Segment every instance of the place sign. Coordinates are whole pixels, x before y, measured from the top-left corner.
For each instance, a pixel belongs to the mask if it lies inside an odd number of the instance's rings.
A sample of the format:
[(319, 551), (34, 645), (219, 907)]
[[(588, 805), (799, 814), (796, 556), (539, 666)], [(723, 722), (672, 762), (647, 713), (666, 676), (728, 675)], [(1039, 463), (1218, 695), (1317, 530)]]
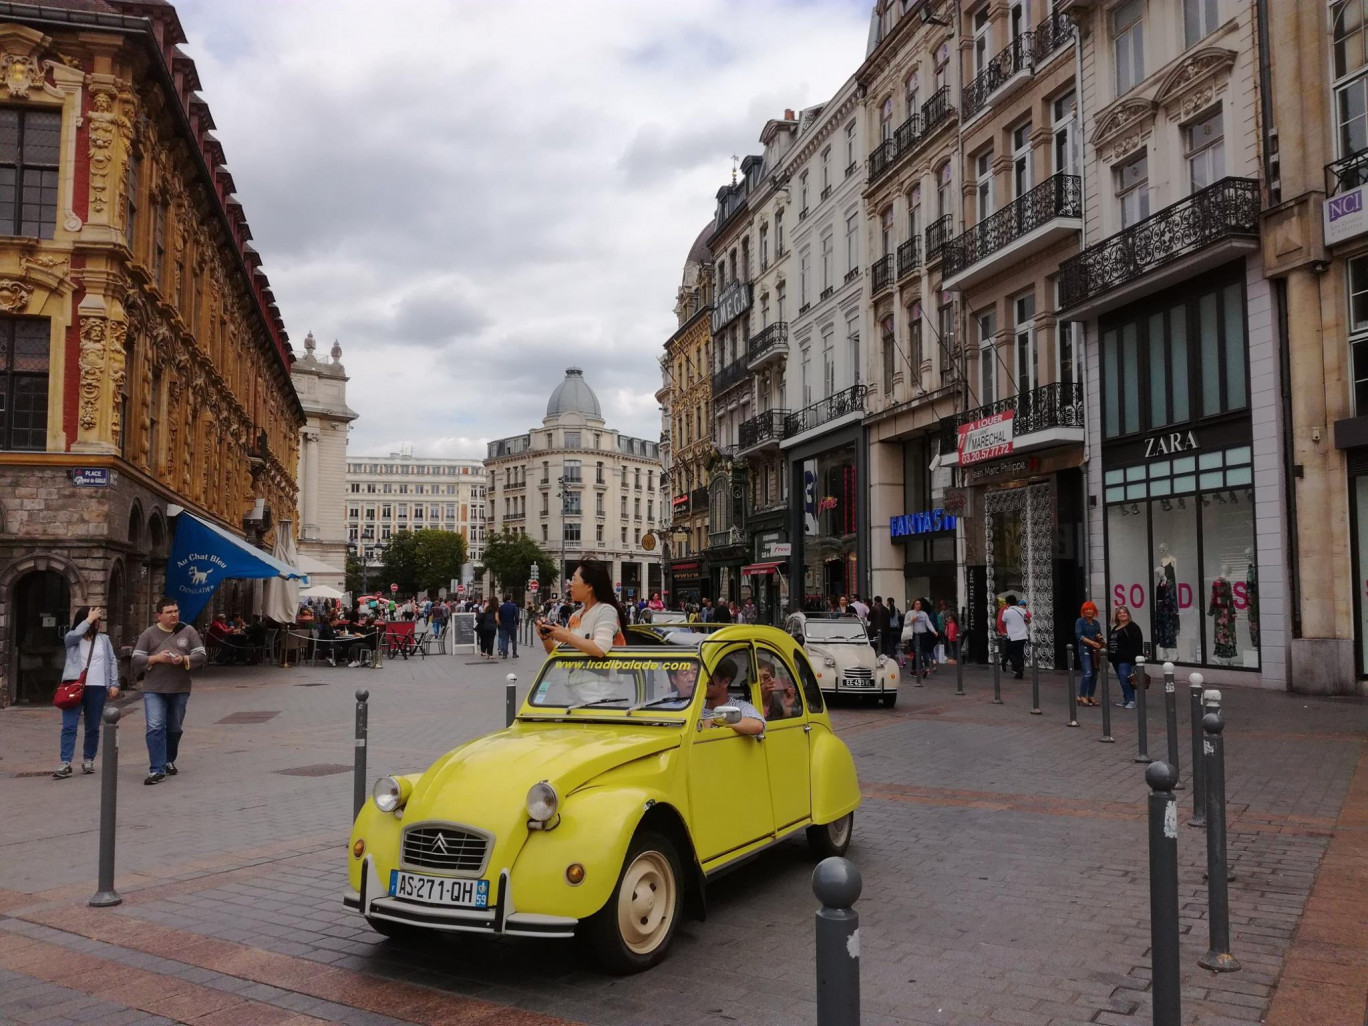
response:
[(108, 487), (111, 482), (111, 471), (107, 468), (76, 467), (72, 469), (71, 474), (72, 485), (80, 487)]
[(728, 286), (715, 300), (711, 320), (711, 326), (714, 333), (747, 311), (751, 305), (751, 290), (749, 284), (737, 281)]

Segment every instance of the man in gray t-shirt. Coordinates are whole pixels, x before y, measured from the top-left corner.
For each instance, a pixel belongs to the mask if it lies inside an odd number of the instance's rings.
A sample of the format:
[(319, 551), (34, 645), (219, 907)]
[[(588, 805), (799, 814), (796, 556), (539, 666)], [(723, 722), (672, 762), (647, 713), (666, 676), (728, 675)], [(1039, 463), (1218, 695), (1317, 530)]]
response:
[(752, 735), (763, 735), (765, 728), (765, 719), (753, 705), (741, 698), (729, 695), (729, 690), (738, 673), (735, 661), (730, 658), (723, 658), (714, 669), (708, 683), (705, 698), (705, 710), (711, 710), (724, 705), (740, 708), (742, 719), (734, 724), (717, 724), (730, 727), (739, 734)]
[(157, 622), (140, 636), (132, 652), (131, 663), (133, 675), (146, 672), (142, 684), (150, 774), (144, 780), (145, 785), (154, 785), (178, 773), (176, 762), (186, 706), (192, 685), (190, 671), (204, 666), (207, 650), (193, 626), (179, 624), (179, 610), (176, 600), (164, 597), (158, 603)]

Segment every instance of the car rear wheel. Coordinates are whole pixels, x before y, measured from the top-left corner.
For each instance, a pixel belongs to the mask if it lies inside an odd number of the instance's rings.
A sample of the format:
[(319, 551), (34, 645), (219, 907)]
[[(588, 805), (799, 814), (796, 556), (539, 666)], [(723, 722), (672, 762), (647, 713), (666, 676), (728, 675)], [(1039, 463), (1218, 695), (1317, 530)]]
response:
[(807, 829), (806, 834), (809, 845), (814, 854), (819, 858), (844, 855), (849, 846), (853, 830), (853, 813), (849, 813), (839, 819), (827, 824), (812, 826)]
[(615, 888), (606, 904), (586, 922), (586, 933), (598, 962), (607, 971), (624, 974), (641, 971), (658, 963), (665, 955), (682, 912), (682, 894), (679, 855), (670, 840), (656, 833), (642, 831), (632, 842)]

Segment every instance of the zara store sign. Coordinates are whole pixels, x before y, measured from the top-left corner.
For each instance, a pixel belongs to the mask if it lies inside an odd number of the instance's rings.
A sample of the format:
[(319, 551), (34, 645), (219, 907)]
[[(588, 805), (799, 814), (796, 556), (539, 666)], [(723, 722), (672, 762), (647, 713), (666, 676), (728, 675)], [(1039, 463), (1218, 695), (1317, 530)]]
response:
[(1189, 430), (1184, 432), (1173, 432), (1147, 437), (1145, 441), (1145, 459), (1151, 459), (1174, 454), (1199, 448), (1199, 444), (1193, 431)]

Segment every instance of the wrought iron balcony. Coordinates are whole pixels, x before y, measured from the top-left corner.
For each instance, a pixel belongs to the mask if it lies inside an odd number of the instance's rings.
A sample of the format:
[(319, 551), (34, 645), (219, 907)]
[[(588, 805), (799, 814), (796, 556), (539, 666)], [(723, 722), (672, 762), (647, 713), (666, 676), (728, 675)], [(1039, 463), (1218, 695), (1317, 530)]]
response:
[(1038, 67), (1056, 50), (1065, 45), (1076, 37), (1077, 31), (1073, 22), (1066, 12), (1055, 10), (1035, 27), (1031, 57), (1033, 65)]
[(844, 277), (844, 282), (848, 283), (856, 278), (860, 272), (858, 267), (853, 267), (848, 271), (847, 271)]
[(937, 129), (957, 113), (950, 101), (950, 88), (948, 83), (935, 92), (922, 106), (920, 119), (921, 129), (917, 143), (928, 137)]
[(869, 181), (872, 183), (882, 176), (890, 167), (897, 152), (893, 140), (889, 139), (880, 142), (871, 152), (867, 160)]
[(793, 413), (789, 413), (784, 419), (784, 437), (788, 438), (813, 429), (853, 412), (863, 412), (868, 386), (854, 385)]
[(913, 237), (900, 245), (897, 250), (897, 273), (900, 280), (909, 274), (920, 265), (919, 238)]
[[(1009, 205), (986, 218), (944, 246), (942, 273), (948, 287), (958, 274), (976, 265), (986, 265), (978, 269), (986, 272), (991, 257), (1056, 220), (1071, 219), (1080, 223), (1060, 226), (1061, 233), (1080, 229), (1082, 213), (1081, 180), (1078, 176), (1055, 174), (1019, 197)], [(1051, 232), (1039, 240), (1042, 247), (1054, 241)], [(1026, 255), (1016, 247), (1010, 253), (1014, 260)]]
[(1258, 180), (1227, 177), (1159, 211), (1060, 264), (1059, 281), (1061, 311), (1092, 303), (1103, 295), (1217, 243), (1235, 239), (1258, 240), (1260, 205)]
[(774, 322), (749, 339), (747, 350), (747, 357), (750, 369), (754, 370), (772, 359), (781, 359), (786, 357), (788, 349), (788, 326), (786, 322)]
[(1326, 196), (1330, 197), (1346, 192), (1368, 183), (1368, 150), (1363, 150), (1326, 166)]
[[(1054, 428), (1084, 428), (1085, 406), (1082, 385), (1078, 383), (1064, 384), (1057, 381), (941, 420), (940, 450), (943, 455), (957, 453), (959, 426), (1012, 410), (1014, 449), (1034, 448), (1028, 436)], [(1042, 438), (1042, 444), (1049, 444), (1048, 440)]]
[(735, 361), (728, 366), (714, 373), (713, 378), (713, 395), (718, 395), (744, 382), (749, 368), (747, 359), (743, 358)]
[(953, 214), (946, 214), (927, 226), (925, 234), (925, 260), (928, 264), (934, 260), (940, 260), (942, 253), (942, 249), (950, 240), (953, 234)]
[(870, 266), (872, 292), (877, 293), (889, 287), (893, 282), (894, 259), (893, 254), (887, 254), (874, 261)]
[(827, 199), (830, 195), (833, 187), (829, 185), (822, 189), (819, 195), (819, 201)]
[(920, 117), (919, 112), (913, 112), (894, 132), (893, 139), (895, 150), (900, 154), (908, 152), (920, 134)]
[(967, 122), (986, 107), (989, 97), (1016, 75), (1028, 70), (1030, 57), (1033, 51), (1033, 33), (1028, 30), (1019, 35), (1003, 50), (993, 57), (969, 85), (964, 88), (962, 98), (964, 117)]
[(783, 427), (785, 418), (790, 411), (782, 409), (775, 409), (764, 412), (740, 424), (738, 450), (744, 452), (752, 449), (775, 445), (784, 437)]
[(834, 286), (829, 286), (824, 288), (819, 295), (819, 302), (824, 301), (834, 294), (835, 288)]
[(956, 112), (950, 101), (949, 86), (945, 85), (938, 90), (922, 106), (919, 112), (913, 112), (894, 132), (891, 138), (881, 142), (872, 150), (868, 159), (868, 180), (872, 184), (893, 168), (897, 162), (914, 151), (943, 123)]
[(709, 532), (709, 549), (716, 549), (742, 545), (745, 541), (745, 536), (739, 527), (733, 527), (727, 530)]

